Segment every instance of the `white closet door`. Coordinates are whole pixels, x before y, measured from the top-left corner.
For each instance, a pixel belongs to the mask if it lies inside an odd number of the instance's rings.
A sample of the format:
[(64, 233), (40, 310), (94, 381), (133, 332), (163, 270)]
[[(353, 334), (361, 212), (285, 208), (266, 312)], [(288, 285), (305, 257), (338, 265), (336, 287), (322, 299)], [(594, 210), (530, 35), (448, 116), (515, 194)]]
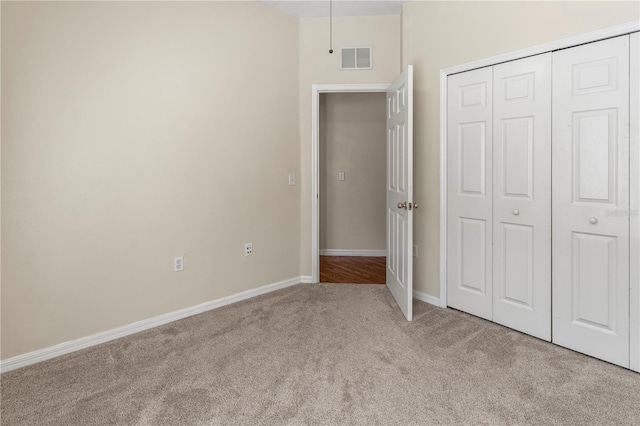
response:
[(551, 53), (496, 65), (493, 71), (493, 311), (493, 321), (548, 341), (551, 340), (551, 88)]
[(631, 357), (630, 368), (640, 373), (640, 122), (640, 33), (630, 34), (630, 150), (631, 154), (630, 171), (631, 175), (630, 190), (630, 210), (631, 260), (630, 264), (631, 268), (630, 330), (631, 334), (630, 342), (631, 348)]
[(629, 35), (554, 52), (553, 61), (553, 197), (552, 203), (553, 241), (553, 342), (625, 367), (629, 366), (629, 186)]
[(448, 234), (447, 299), (449, 306), (491, 320), (492, 316), (492, 114), (492, 68), (484, 68), (448, 77), (448, 205), (447, 230)]

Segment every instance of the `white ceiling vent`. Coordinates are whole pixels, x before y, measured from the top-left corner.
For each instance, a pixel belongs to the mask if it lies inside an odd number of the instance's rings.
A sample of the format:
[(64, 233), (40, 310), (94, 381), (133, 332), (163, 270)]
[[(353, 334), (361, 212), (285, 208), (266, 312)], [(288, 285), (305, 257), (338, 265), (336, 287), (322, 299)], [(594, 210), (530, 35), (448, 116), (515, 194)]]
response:
[(344, 47), (340, 49), (341, 53), (341, 57), (340, 70), (368, 70), (372, 69), (372, 46), (365, 46), (363, 47)]

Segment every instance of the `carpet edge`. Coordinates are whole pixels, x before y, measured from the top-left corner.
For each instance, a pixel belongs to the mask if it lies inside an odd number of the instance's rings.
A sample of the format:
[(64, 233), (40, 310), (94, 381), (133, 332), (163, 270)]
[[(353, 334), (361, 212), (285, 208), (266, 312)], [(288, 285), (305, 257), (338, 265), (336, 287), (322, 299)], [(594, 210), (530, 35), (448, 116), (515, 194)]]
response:
[(270, 284), (185, 308), (135, 322), (130, 324), (58, 344), (9, 358), (0, 361), (0, 374), (11, 371), (94, 346), (166, 324), (228, 305), (305, 282), (304, 277), (295, 277), (289, 279)]

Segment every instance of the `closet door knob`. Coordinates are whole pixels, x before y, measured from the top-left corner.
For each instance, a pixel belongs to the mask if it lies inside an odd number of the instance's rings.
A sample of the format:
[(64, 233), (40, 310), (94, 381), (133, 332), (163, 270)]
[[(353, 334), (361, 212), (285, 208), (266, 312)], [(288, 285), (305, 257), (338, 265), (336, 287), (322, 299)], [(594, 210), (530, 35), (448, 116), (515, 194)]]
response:
[(590, 219), (589, 217), (589, 222), (592, 224), (597, 224), (598, 222), (597, 218), (593, 217), (591, 217)]
[(513, 215), (518, 216), (520, 212), (519, 211), (518, 209), (515, 209), (512, 211)]

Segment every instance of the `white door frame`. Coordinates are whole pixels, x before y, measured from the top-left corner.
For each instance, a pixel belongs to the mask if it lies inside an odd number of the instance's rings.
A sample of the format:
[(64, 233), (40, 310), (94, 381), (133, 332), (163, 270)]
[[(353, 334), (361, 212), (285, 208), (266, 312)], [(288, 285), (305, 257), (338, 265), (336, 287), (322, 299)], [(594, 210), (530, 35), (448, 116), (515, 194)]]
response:
[[(640, 166), (631, 162), (630, 167), (630, 232), (631, 236), (630, 243), (630, 282), (632, 290), (630, 300), (630, 345), (631, 349), (630, 358), (630, 369), (640, 372), (640, 308), (637, 307), (640, 303)], [(637, 96), (635, 100), (630, 103), (630, 159), (640, 159), (640, 125), (639, 121), (640, 111), (640, 86), (638, 80), (631, 78), (630, 85), (631, 93), (635, 92)], [(640, 67), (638, 55), (631, 54), (630, 61), (631, 75), (638, 72)], [(640, 32), (629, 38), (631, 49), (638, 49), (640, 42)]]
[[(626, 23), (547, 43), (516, 51), (479, 60), (446, 68), (440, 70), (440, 307), (447, 307), (447, 188), (447, 79), (449, 75), (484, 67), (565, 48), (640, 31), (640, 20)], [(640, 358), (640, 347), (631, 347), (632, 358)], [(639, 333), (640, 324), (630, 323), (631, 333)], [(632, 305), (631, 309), (640, 310), (639, 306)], [(638, 283), (631, 283), (631, 287), (639, 287)], [(632, 164), (632, 167), (640, 167), (638, 164)], [(636, 266), (640, 259), (635, 259)], [(634, 264), (634, 259), (631, 259), (631, 264)]]
[(319, 184), (320, 180), (319, 171), (319, 102), (321, 93), (386, 93), (390, 83), (378, 83), (376, 84), (312, 84), (312, 126), (311, 167), (312, 225), (311, 228), (312, 235), (311, 242), (311, 283), (319, 283), (319, 258), (320, 254), (319, 241)]

